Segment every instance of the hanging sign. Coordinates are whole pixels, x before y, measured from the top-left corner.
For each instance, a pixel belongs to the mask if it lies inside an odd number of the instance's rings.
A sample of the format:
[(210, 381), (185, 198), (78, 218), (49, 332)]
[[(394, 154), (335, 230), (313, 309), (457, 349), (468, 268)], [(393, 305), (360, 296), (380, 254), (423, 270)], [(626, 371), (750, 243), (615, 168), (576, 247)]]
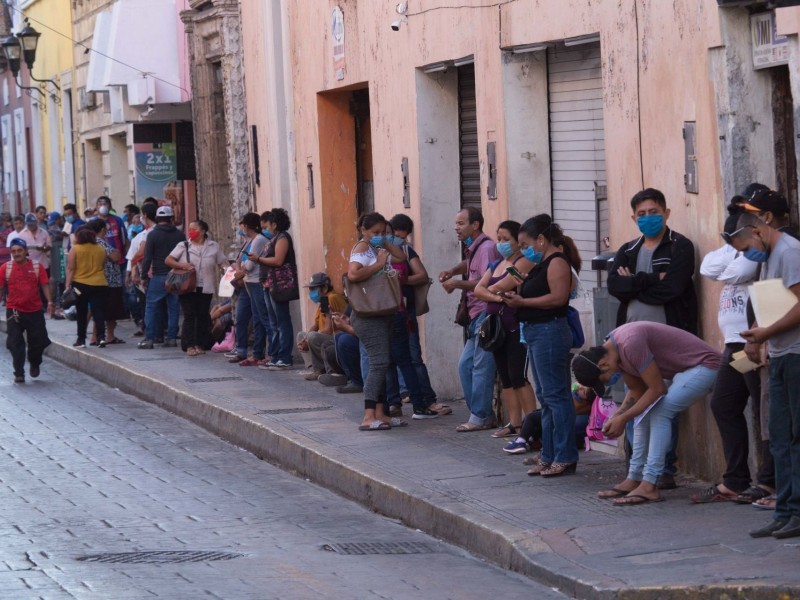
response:
[(788, 64), (789, 56), (788, 37), (777, 35), (777, 25), (774, 11), (753, 14), (750, 18), (753, 61), (754, 69), (759, 69)]
[(335, 6), (332, 12), (331, 25), (331, 35), (333, 50), (333, 66), (336, 79), (340, 80), (344, 79), (346, 73), (345, 50), (345, 37), (344, 16), (340, 6)]

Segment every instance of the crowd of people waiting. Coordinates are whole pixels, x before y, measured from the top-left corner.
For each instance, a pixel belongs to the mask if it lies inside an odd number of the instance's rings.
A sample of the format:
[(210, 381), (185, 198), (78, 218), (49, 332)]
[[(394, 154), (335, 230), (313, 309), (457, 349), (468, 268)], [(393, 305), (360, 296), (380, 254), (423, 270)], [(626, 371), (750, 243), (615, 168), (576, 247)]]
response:
[[(608, 438), (626, 437), (629, 463), (626, 479), (597, 495), (622, 507), (661, 501), (660, 490), (674, 488), (679, 414), (707, 395), (721, 435), (726, 467), (720, 482), (691, 498), (696, 504), (731, 501), (775, 510), (772, 523), (749, 534), (782, 538), (800, 535), (800, 304), (769, 326), (759, 326), (748, 301), (748, 284), (759, 279), (779, 279), (800, 299), (800, 243), (788, 223), (789, 205), (780, 194), (754, 183), (730, 202), (722, 246), (704, 257), (700, 274), (723, 284), (719, 305), (719, 326), (726, 344), (722, 354), (698, 337), (694, 244), (667, 226), (670, 213), (663, 193), (649, 187), (631, 198), (632, 217), (641, 235), (620, 247), (609, 269), (608, 291), (621, 302), (616, 327), (599, 346), (573, 354), (584, 343), (569, 300), (577, 296), (581, 261), (575, 244), (546, 213), (519, 222), (504, 220), (490, 238), (479, 210), (467, 207), (455, 215), (455, 234), (463, 245), (463, 259), (437, 276), (446, 293), (460, 292), (456, 322), (465, 327), (465, 344), (457, 367), (470, 417), (455, 428), (460, 434), (497, 428), (491, 435), (510, 439), (502, 450), (513, 455), (540, 449), (539, 454), (525, 461), (529, 475), (546, 478), (575, 474), (591, 404), (617, 386), (625, 398), (601, 429)], [(362, 214), (344, 278), (345, 287), (401, 291), (388, 310), (370, 312), (338, 292), (326, 272), (314, 273), (302, 287), (317, 307), (309, 329), (294, 336), (289, 304), (301, 294), (289, 216), (283, 209), (243, 215), (237, 233), (241, 246), (231, 264), (201, 219), (188, 224), (185, 232), (173, 224), (172, 210), (149, 198), (140, 209), (130, 204), (121, 219), (113, 214), (110, 199), (101, 196), (89, 221), (80, 220), (73, 205), (64, 206), (64, 215), (38, 210), (19, 219), (0, 214), (0, 238), (12, 258), (12, 269), (0, 268), (0, 284), (6, 285), (20, 264), (48, 302), (48, 311), (56, 315), (55, 294), (44, 293), (55, 238), (61, 235), (63, 287), (76, 290), (77, 348), (86, 346), (89, 309), (95, 326), (90, 341), (99, 347), (125, 342), (115, 335), (116, 322), (130, 313), (139, 327), (140, 348), (181, 346), (188, 356), (199, 356), (215, 346), (234, 364), (274, 371), (292, 370), (295, 346), (306, 365), (305, 379), (335, 388), (338, 393), (364, 393), (363, 431), (384, 431), (409, 425), (403, 417), (402, 396), (412, 402), (412, 419), (433, 419), (453, 412), (438, 401), (422, 357), (417, 317), (425, 313), (431, 280), (421, 258), (409, 242), (414, 222), (402, 213), (388, 221), (378, 213)], [(759, 473), (750, 477), (747, 399), (762, 427), (757, 441)], [(194, 288), (179, 296), (166, 292), (165, 283), (172, 268), (195, 272)], [(729, 365), (734, 355), (742, 350), (760, 370), (742, 373)], [(233, 296), (210, 307), (223, 271)], [(509, 421), (498, 428), (493, 401), (498, 378), (503, 411)], [(8, 335), (18, 378), (18, 338)], [(30, 359), (38, 374), (41, 351)]]

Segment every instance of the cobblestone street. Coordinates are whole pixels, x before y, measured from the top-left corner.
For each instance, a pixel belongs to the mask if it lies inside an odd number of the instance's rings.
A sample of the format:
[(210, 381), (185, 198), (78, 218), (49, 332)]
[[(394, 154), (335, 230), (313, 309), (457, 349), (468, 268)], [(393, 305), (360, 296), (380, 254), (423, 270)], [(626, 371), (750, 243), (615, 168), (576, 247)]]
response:
[[(460, 598), (515, 597), (556, 598), (564, 596), (529, 580), (484, 563), (455, 548), (377, 515), (308, 482), (292, 476), (224, 442), (188, 422), (47, 360), (40, 379), (13, 386), (7, 377), (0, 378), (0, 493), (2, 544), (0, 551), (0, 598), (229, 598)], [(331, 550), (341, 543), (401, 543), (405, 549), (423, 553), (396, 555), (344, 555)], [(0, 373), (12, 371), (7, 353), (0, 354)], [(198, 558), (190, 552), (221, 553), (199, 556), (200, 562), (173, 562)], [(163, 554), (110, 554), (153, 552)]]

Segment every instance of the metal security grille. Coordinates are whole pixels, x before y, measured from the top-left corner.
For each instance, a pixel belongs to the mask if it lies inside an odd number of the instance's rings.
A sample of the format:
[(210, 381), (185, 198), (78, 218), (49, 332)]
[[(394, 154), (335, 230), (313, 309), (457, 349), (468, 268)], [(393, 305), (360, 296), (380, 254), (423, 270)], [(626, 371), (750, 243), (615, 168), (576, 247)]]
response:
[(326, 544), (322, 546), (323, 550), (340, 554), (349, 555), (385, 555), (434, 553), (438, 551), (430, 544), (419, 542), (369, 542), (365, 543), (354, 543)]
[(104, 563), (141, 564), (153, 564), (199, 562), (229, 560), (245, 556), (240, 553), (211, 551), (141, 551), (139, 552), (105, 553), (80, 557), (76, 560), (83, 562)]
[(199, 378), (184, 379), (188, 383), (211, 383), (233, 381), (240, 381), (245, 378), (238, 376), (225, 376), (223, 377)]
[(461, 208), (472, 207), (481, 208), (480, 162), (479, 158), (476, 95), (474, 63), (458, 67), (459, 146), (460, 154), (460, 178)]
[(329, 410), (333, 408), (332, 404), (327, 406), (305, 407), (301, 407), (278, 409), (270, 409), (256, 412), (257, 415), (272, 415), (291, 414), (304, 413)]
[[(608, 233), (608, 204), (606, 196), (606, 175), (604, 149), (603, 97), (600, 43), (589, 43), (570, 47), (559, 45), (548, 52), (548, 88), (550, 123), (553, 218), (575, 241), (585, 266), (602, 248), (600, 242)], [(584, 288), (590, 290), (603, 284), (605, 279), (598, 281), (598, 274), (585, 267), (580, 275)]]

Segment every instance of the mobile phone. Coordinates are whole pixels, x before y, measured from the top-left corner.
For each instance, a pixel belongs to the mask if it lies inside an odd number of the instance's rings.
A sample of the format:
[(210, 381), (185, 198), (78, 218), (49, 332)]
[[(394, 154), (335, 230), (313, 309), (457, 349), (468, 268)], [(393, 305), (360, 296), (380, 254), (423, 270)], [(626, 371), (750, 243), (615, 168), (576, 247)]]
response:
[(320, 299), (320, 309), (321, 313), (326, 315), (330, 313), (330, 309), (329, 300), (327, 296), (322, 296)]
[(498, 291), (497, 290), (496, 295), (502, 298), (506, 298), (509, 297), (507, 292), (503, 291)]
[(514, 266), (510, 266), (506, 267), (506, 272), (521, 281), (524, 281), (524, 277), (520, 271)]

